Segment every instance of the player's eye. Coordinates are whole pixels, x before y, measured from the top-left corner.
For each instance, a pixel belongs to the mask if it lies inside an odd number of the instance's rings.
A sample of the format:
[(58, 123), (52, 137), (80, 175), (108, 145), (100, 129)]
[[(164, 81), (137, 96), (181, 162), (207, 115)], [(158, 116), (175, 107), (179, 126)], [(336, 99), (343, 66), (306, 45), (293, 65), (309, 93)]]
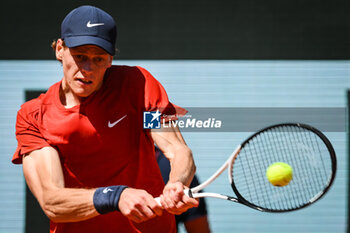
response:
[(77, 54), (78, 55), (74, 55), (75, 60), (79, 61), (83, 61), (85, 58), (85, 56)]
[(104, 59), (101, 57), (95, 57), (94, 60), (96, 63), (101, 63)]

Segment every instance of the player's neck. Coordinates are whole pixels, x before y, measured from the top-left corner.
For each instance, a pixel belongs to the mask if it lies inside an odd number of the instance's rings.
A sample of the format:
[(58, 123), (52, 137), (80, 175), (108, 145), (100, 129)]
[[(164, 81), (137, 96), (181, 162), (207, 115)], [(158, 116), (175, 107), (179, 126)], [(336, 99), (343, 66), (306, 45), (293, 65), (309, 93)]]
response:
[(73, 93), (73, 92), (63, 81), (62, 83), (59, 92), (59, 96), (61, 104), (66, 108), (71, 108), (78, 105), (82, 103), (82, 102), (85, 98), (80, 97)]

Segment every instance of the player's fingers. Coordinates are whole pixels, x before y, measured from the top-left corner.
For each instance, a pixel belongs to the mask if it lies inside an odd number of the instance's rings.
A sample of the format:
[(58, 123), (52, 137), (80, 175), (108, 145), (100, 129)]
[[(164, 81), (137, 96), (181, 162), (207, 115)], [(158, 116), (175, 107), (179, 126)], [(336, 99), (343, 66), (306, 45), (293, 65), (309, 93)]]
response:
[(150, 194), (143, 190), (132, 189), (128, 189), (129, 193), (127, 191), (124, 195), (129, 194), (126, 199), (128, 200), (125, 205), (121, 205), (121, 212), (127, 217), (133, 221), (138, 222), (142, 222), (150, 219), (162, 214), (162, 209)]
[(168, 209), (167, 211), (173, 214), (177, 214), (177, 215), (182, 213), (186, 211), (191, 208), (196, 207), (198, 206), (199, 202), (195, 199), (189, 197), (185, 195), (184, 194), (183, 200), (180, 201), (176, 203), (174, 208)]
[(153, 201), (150, 201), (149, 206), (150, 208), (156, 215), (161, 216), (163, 211), (163, 207), (161, 206), (160, 206), (152, 197)]
[(180, 201), (183, 194), (183, 192), (184, 188), (182, 183), (180, 182), (170, 182), (172, 183), (168, 183), (164, 189), (163, 194), (166, 196), (170, 196), (173, 201), (176, 202)]
[[(170, 201), (171, 203), (170, 205), (169, 202), (162, 202), (162, 205), (164, 209), (168, 212), (172, 214), (174, 214), (178, 215), (186, 211), (189, 207), (188, 208), (186, 204), (181, 201), (176, 203), (172, 201)], [(166, 199), (165, 197), (164, 199)]]
[(139, 212), (143, 215), (140, 215), (140, 216), (144, 221), (155, 217), (156, 215), (154, 211), (153, 213), (153, 210), (147, 205), (142, 205), (138, 207)]
[(135, 207), (142, 213), (145, 218), (150, 219), (156, 217), (158, 214), (158, 216), (162, 215), (162, 207), (158, 205), (158, 204), (155, 200), (150, 194), (147, 193), (143, 196), (142, 201), (143, 202), (138, 203)]
[(189, 206), (192, 206), (189, 208), (196, 207), (199, 205), (199, 201), (186, 195), (183, 195), (182, 198), (182, 202)]
[(136, 209), (132, 209), (134, 210), (127, 211), (124, 215), (129, 219), (137, 223), (139, 223), (143, 222), (144, 217), (142, 213), (138, 210)]
[(178, 182), (174, 183), (172, 191), (170, 193), (171, 197), (174, 201), (176, 203), (181, 201), (182, 199), (183, 194), (184, 196), (184, 187), (182, 183)]
[(174, 212), (176, 212), (176, 214), (180, 214), (186, 211), (191, 208), (195, 207), (197, 205), (195, 205), (191, 203), (186, 203), (181, 201), (177, 203), (176, 204), (176, 208), (173, 209)]
[(161, 203), (163, 208), (167, 210), (172, 209), (175, 207), (175, 203), (174, 202), (169, 195), (161, 195)]

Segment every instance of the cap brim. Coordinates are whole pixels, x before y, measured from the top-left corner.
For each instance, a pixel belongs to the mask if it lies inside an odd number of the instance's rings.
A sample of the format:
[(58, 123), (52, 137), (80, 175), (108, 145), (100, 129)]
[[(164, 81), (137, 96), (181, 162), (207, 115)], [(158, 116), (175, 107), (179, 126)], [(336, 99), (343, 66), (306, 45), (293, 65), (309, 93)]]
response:
[(115, 55), (115, 48), (113, 44), (105, 40), (98, 37), (90, 36), (76, 36), (72, 37), (68, 37), (64, 38), (64, 41), (67, 47), (71, 48), (84, 45), (95, 45), (100, 47), (106, 51), (108, 53), (113, 56)]

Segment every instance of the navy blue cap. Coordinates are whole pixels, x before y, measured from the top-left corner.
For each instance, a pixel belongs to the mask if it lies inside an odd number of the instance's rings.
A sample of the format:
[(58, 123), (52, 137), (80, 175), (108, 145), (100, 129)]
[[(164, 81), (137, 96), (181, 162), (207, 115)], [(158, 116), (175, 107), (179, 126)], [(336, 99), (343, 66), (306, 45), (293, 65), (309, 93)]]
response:
[(77, 8), (73, 10), (66, 16), (61, 25), (61, 37), (69, 48), (75, 47), (83, 45), (95, 45), (100, 47), (111, 55), (115, 55), (115, 45), (117, 33), (116, 28), (116, 24), (113, 18), (109, 14), (102, 10), (98, 8), (91, 6), (86, 5)]

